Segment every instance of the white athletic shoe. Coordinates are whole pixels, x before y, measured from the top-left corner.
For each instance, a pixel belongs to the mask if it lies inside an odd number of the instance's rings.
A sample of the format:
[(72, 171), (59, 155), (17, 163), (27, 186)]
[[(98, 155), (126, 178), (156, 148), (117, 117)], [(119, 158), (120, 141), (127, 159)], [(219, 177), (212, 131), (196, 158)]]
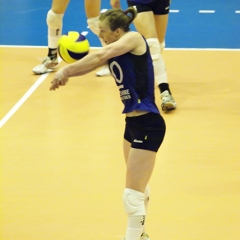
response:
[(96, 72), (96, 76), (100, 77), (109, 76), (111, 75), (110, 71), (108, 67), (109, 66), (103, 66), (100, 70)]
[(161, 106), (163, 111), (166, 112), (172, 110), (174, 110), (176, 107), (177, 106), (176, 103), (171, 95), (168, 90), (165, 91), (161, 93), (162, 104)]
[[(150, 240), (150, 239), (147, 233), (143, 232), (145, 233), (141, 233), (143, 234), (141, 235), (140, 240)], [(125, 235), (123, 238), (122, 236), (122, 240), (126, 240), (126, 239)]]
[(54, 71), (58, 66), (59, 65), (58, 58), (52, 60), (48, 57), (45, 57), (42, 62), (42, 63), (38, 65), (32, 69), (33, 72), (38, 75), (41, 74), (48, 73)]

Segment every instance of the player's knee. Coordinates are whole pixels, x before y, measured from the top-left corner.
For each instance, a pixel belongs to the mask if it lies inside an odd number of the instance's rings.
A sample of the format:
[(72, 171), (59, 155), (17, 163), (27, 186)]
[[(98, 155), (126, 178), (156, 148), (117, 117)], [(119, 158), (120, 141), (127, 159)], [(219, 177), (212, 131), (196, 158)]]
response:
[(48, 11), (47, 17), (46, 21), (49, 28), (54, 29), (61, 29), (62, 27), (62, 23), (63, 15), (65, 14), (56, 14), (56, 13), (52, 11), (52, 9)]
[(98, 16), (96, 17), (95, 17), (87, 19), (87, 22), (88, 26), (93, 33), (97, 35), (99, 34), (99, 30), (98, 23), (99, 16)]
[(129, 215), (137, 216), (138, 215), (145, 215), (145, 207), (144, 203), (145, 197), (144, 193), (131, 189), (127, 188), (124, 191), (123, 196), (123, 200), (125, 212)]
[(161, 49), (160, 44), (157, 38), (148, 38), (147, 41), (150, 51), (151, 56), (153, 60), (153, 61), (158, 59), (160, 54)]

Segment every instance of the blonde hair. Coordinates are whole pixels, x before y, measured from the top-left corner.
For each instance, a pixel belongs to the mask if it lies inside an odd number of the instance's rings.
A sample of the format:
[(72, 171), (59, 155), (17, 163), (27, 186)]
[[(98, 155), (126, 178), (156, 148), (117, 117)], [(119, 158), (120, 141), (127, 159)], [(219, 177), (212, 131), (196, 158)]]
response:
[(102, 21), (107, 20), (108, 23), (111, 30), (111, 31), (115, 31), (118, 27), (119, 28), (123, 29), (124, 32), (128, 32), (130, 29), (130, 25), (133, 21), (137, 15), (137, 12), (134, 7), (129, 7), (124, 11), (120, 9), (111, 9), (105, 12), (100, 15), (99, 20)]

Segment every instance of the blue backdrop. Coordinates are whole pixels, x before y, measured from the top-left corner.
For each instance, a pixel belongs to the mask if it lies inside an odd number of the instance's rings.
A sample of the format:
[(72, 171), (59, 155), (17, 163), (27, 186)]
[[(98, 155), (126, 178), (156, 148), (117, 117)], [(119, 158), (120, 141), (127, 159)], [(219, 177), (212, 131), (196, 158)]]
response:
[[(197, 1), (187, 0), (172, 0), (166, 39), (167, 47), (172, 48), (235, 48), (240, 49), (240, 0), (201, 0)], [(0, 45), (14, 45), (47, 46), (47, 36), (46, 15), (51, 5), (51, 0), (45, 0), (39, 1), (33, 0), (0, 0)], [(64, 22), (63, 33), (70, 30), (81, 31), (88, 31), (86, 21), (86, 16), (84, 10), (83, 0), (71, 0), (64, 17)], [(91, 45), (96, 47), (101, 45), (97, 37), (89, 31), (87, 37)], [(109, 0), (102, 0), (102, 9), (110, 9)], [(199, 13), (199, 10), (214, 10), (214, 13)], [(127, 8), (126, 1), (121, 0), (123, 8)]]

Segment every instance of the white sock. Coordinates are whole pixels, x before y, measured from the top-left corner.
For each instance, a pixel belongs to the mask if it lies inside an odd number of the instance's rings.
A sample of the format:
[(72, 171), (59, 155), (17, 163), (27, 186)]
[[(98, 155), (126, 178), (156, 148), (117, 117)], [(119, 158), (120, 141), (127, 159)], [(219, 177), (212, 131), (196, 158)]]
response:
[(51, 48), (57, 48), (58, 44), (58, 41), (62, 34), (62, 29), (52, 29), (48, 28), (48, 47)]
[(137, 216), (128, 216), (128, 224), (126, 232), (126, 240), (139, 240), (143, 232), (145, 220), (145, 216), (144, 215), (141, 215)]

